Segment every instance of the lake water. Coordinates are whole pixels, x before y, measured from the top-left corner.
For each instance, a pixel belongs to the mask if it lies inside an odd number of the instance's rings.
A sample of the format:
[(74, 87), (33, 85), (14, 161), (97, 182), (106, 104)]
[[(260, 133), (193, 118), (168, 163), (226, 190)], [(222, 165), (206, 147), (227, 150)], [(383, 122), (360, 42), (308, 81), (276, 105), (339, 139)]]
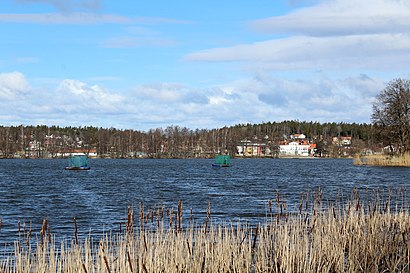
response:
[(0, 244), (6, 244), (18, 239), (17, 229), (19, 221), (27, 227), (31, 225), (32, 232), (39, 232), (44, 218), (48, 219), (52, 233), (58, 238), (72, 238), (74, 233), (73, 217), (77, 218), (78, 231), (82, 234), (98, 234), (109, 231), (118, 232), (127, 215), (127, 209), (130, 205), (135, 208), (137, 219), (139, 206), (143, 203), (146, 209), (156, 206), (177, 210), (178, 200), (182, 200), (185, 220), (189, 217), (192, 208), (192, 217), (197, 223), (205, 220), (208, 204), (210, 204), (212, 221), (217, 222), (237, 221), (254, 223), (265, 217), (269, 211), (268, 200), (276, 200), (277, 193), (288, 203), (288, 210), (298, 210), (301, 194), (312, 194), (320, 188), (323, 194), (323, 201), (345, 200), (350, 196), (355, 188), (361, 193), (362, 200), (374, 197), (374, 191), (385, 193), (391, 189), (394, 195), (404, 195), (405, 203), (409, 201), (405, 194), (409, 190), (410, 168), (354, 166), (351, 159), (232, 159), (233, 166), (229, 168), (212, 168), (213, 160), (203, 159), (140, 159), (136, 160), (106, 159), (90, 159), (91, 171), (68, 171), (63, 169), (67, 164), (67, 160), (0, 160)]

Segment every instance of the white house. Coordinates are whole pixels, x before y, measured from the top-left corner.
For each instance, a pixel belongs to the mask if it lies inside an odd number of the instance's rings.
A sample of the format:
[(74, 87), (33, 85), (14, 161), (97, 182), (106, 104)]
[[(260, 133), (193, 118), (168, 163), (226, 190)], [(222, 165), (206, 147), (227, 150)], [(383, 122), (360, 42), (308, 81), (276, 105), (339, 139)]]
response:
[(293, 142), (288, 143), (290, 144), (283, 145), (279, 145), (280, 151), (280, 155), (283, 156), (309, 156), (310, 145), (308, 144), (301, 144), (295, 141)]
[(339, 146), (350, 146), (352, 143), (352, 137), (348, 136), (349, 137), (333, 137), (332, 143)]
[(291, 135), (290, 138), (293, 139), (305, 139), (306, 137), (306, 135), (302, 134), (293, 134), (295, 135)]

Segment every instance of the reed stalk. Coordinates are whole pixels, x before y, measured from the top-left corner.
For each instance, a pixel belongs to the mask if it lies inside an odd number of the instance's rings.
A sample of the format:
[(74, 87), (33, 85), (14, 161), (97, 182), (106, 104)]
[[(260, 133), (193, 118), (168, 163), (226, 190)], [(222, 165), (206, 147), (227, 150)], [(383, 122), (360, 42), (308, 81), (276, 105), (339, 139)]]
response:
[[(133, 225), (133, 209), (128, 209), (127, 230), (124, 234), (105, 234), (96, 245), (89, 237), (82, 241), (62, 242), (58, 245), (52, 236), (42, 236), (37, 244), (22, 248), (16, 241), (14, 254), (0, 259), (0, 273), (21, 272), (64, 273), (73, 272), (96, 273), (105, 272), (109, 273), (160, 272), (174, 273), (181, 272), (253, 272), (257, 273), (272, 272), (410, 272), (410, 215), (407, 209), (392, 205), (393, 198), (388, 197), (385, 203), (379, 202), (371, 205), (363, 203), (359, 195), (354, 195), (355, 199), (345, 205), (323, 207), (321, 191), (315, 195), (313, 206), (307, 206), (303, 212), (299, 205), (299, 213), (293, 214), (288, 213), (286, 217), (267, 217), (266, 221), (255, 226), (240, 223), (216, 224), (211, 221), (210, 206), (208, 206), (206, 222), (203, 226), (190, 224), (182, 229), (182, 201), (176, 217), (175, 226), (166, 224), (164, 216), (159, 225), (130, 230)], [(277, 196), (278, 213), (286, 214), (283, 197)], [(307, 200), (301, 197), (300, 205)], [(154, 224), (159, 219), (150, 219)], [(145, 213), (140, 210), (140, 216)]]
[(374, 155), (360, 156), (356, 156), (353, 163), (356, 165), (382, 166), (401, 167), (409, 167), (410, 165), (410, 153), (404, 153), (406, 154), (393, 156), (389, 155)]

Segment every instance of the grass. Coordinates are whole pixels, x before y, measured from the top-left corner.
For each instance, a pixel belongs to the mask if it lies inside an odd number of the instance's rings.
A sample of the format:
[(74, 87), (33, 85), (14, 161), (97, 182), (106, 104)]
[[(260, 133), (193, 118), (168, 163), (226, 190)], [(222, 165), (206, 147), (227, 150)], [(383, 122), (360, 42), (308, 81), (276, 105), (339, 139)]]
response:
[[(211, 213), (208, 207), (206, 222), (201, 225), (195, 225), (190, 221), (186, 226), (182, 226), (182, 201), (175, 212), (158, 209), (147, 213), (142, 206), (139, 213), (139, 228), (134, 227), (134, 209), (128, 209), (126, 229), (118, 234), (106, 234), (96, 243), (91, 238), (80, 241), (73, 240), (57, 243), (47, 232), (46, 222), (42, 227), (40, 239), (33, 246), (16, 243), (14, 252), (0, 261), (0, 273), (62, 272), (107, 273), (162, 272), (317, 272), (410, 272), (410, 216), (407, 209), (392, 205), (390, 196), (384, 203), (379, 201), (365, 203), (357, 196), (345, 205), (322, 207), (320, 199), (312, 200), (313, 204), (300, 209), (298, 213), (283, 212), (274, 214), (272, 209), (265, 221), (254, 226), (235, 224), (214, 224), (210, 221)], [(276, 199), (278, 207), (284, 203)], [(269, 200), (269, 207), (273, 208), (273, 202)]]
[(406, 153), (406, 154), (398, 156), (384, 155), (377, 155), (359, 156), (355, 157), (354, 162), (355, 165), (360, 165), (381, 166), (406, 167), (410, 167), (410, 153)]

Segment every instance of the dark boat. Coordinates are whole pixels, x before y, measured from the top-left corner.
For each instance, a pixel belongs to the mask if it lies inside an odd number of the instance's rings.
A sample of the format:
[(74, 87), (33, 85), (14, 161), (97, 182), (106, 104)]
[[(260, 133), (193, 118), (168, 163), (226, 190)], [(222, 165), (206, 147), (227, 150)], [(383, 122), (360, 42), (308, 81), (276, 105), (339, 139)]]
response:
[(82, 155), (71, 155), (68, 159), (69, 166), (65, 167), (66, 170), (89, 170), (90, 168), (88, 165), (88, 158), (86, 155), (80, 154)]
[(213, 167), (230, 167), (231, 165), (230, 156), (228, 155), (217, 155), (215, 159), (215, 163), (212, 164)]

